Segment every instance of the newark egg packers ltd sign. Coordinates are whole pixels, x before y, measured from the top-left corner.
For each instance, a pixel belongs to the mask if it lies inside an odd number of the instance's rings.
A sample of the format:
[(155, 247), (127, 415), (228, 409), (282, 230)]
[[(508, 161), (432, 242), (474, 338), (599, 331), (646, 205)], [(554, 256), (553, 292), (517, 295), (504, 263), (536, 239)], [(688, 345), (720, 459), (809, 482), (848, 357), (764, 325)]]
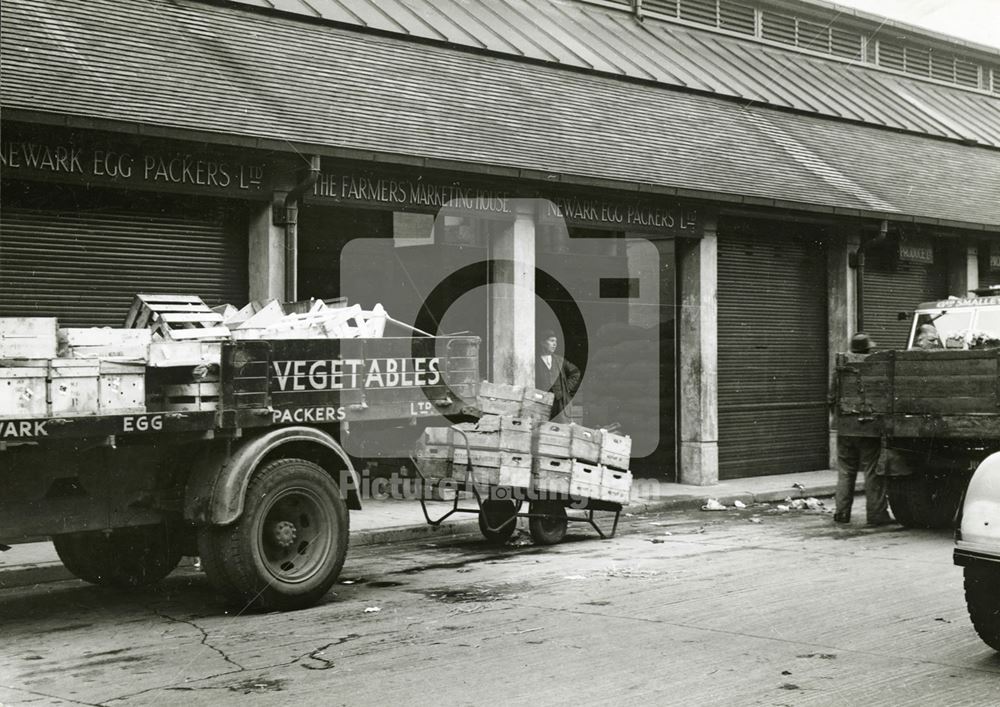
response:
[(190, 152), (163, 147), (158, 149), (118, 144), (78, 143), (68, 138), (64, 141), (49, 141), (38, 138), (9, 139), (5, 136), (0, 145), (0, 166), (5, 176), (77, 182), (89, 184), (102, 183), (124, 187), (224, 193), (232, 195), (263, 195), (266, 177), (264, 164), (240, 160), (229, 156), (207, 152)]

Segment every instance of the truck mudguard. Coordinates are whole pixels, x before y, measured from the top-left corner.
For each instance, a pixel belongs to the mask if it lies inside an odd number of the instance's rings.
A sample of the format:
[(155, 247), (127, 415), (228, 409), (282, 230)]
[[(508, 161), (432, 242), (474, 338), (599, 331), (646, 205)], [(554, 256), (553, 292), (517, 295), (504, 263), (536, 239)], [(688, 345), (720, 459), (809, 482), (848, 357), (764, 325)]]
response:
[(968, 486), (962, 510), (958, 547), (970, 550), (984, 552), (1000, 557), (1000, 453), (994, 453), (985, 459), (977, 468)]
[[(231, 442), (220, 442), (214, 445), (194, 463), (185, 489), (184, 516), (187, 520), (202, 524), (225, 525), (236, 521), (243, 511), (245, 494), (253, 472), (266, 457), (283, 447), (288, 448), (289, 456), (318, 460), (332, 475), (340, 470), (340, 478), (334, 476), (350, 510), (360, 510), (359, 481), (350, 459), (336, 440), (324, 431), (304, 426), (292, 426), (268, 430), (261, 434)], [(342, 468), (332, 469), (331, 460)]]

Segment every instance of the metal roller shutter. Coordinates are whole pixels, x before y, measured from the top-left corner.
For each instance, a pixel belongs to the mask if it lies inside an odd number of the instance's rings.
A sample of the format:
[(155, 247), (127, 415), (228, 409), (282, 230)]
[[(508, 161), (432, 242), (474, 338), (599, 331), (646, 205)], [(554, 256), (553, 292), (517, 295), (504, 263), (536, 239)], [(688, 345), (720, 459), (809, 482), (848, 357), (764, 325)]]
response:
[(718, 334), (719, 478), (735, 478), (828, 468), (828, 389), (827, 284), (824, 246), (817, 242), (786, 236), (761, 233), (720, 236), (718, 246)]
[(121, 326), (136, 292), (197, 294), (210, 305), (230, 302), (241, 307), (248, 298), (247, 231), (217, 208), (193, 214), (191, 209), (143, 213), (121, 207), (90, 212), (5, 207), (0, 224), (0, 316), (58, 316), (61, 326)]
[[(891, 270), (866, 269), (864, 275), (864, 328), (879, 348), (902, 348), (906, 346), (911, 324), (910, 314), (920, 302), (946, 298), (948, 294), (947, 271), (943, 251), (936, 249), (934, 265), (916, 263), (900, 262)], [(899, 312), (906, 312), (909, 316), (901, 321), (898, 317)]]

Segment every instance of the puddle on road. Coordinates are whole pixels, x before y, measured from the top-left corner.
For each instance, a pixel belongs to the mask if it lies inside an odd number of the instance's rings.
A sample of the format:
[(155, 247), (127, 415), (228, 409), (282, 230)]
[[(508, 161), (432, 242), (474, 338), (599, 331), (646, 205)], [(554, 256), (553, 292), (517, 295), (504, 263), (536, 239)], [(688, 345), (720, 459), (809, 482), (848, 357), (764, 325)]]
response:
[(512, 548), (510, 552), (504, 552), (485, 555), (477, 554), (468, 554), (461, 559), (451, 561), (430, 563), (387, 573), (397, 575), (412, 575), (432, 570), (443, 569), (457, 569), (476, 564), (491, 564), (545, 552), (548, 548), (542, 548), (524, 549)]
[(350, 577), (344, 577), (337, 582), (342, 585), (364, 585), (368, 587), (379, 588), (385, 588), (403, 586), (406, 584), (402, 582), (385, 580), (375, 580), (373, 581), (363, 577), (352, 578)]
[(231, 691), (241, 693), (245, 695), (257, 693), (284, 691), (287, 680), (281, 679), (276, 679), (259, 678), (255, 679), (250, 679), (226, 686)]
[(516, 598), (517, 593), (510, 590), (500, 590), (489, 587), (466, 586), (462, 587), (443, 587), (408, 590), (412, 592), (421, 594), (428, 598), (444, 603), (484, 603), (501, 601)]

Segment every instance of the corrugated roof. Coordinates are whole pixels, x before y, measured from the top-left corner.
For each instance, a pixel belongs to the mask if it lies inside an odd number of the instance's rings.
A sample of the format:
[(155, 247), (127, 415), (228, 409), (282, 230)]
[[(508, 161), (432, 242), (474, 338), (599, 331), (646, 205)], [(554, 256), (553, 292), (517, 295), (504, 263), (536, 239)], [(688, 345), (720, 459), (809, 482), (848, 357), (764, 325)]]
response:
[(288, 18), (249, 13), (236, 6), (215, 6), (177, 0), (92, 0), (85, 4), (43, 0), (5, 1), (0, 102), (8, 118), (40, 112), (184, 130), (288, 142), (299, 148), (339, 148), (444, 161), (457, 165), (484, 165), (619, 182), (624, 189), (643, 185), (691, 194), (711, 192), (840, 210), (874, 212), (1000, 227), (1000, 151), (771, 109), (602, 76), (427, 45)]
[(238, 3), (413, 37), (671, 85), (764, 104), (938, 136), (1000, 147), (1000, 98), (892, 74), (861, 65), (799, 53), (756, 42), (653, 19), (641, 22), (625, 9), (605, 8), (567, 0), (230, 0)]

